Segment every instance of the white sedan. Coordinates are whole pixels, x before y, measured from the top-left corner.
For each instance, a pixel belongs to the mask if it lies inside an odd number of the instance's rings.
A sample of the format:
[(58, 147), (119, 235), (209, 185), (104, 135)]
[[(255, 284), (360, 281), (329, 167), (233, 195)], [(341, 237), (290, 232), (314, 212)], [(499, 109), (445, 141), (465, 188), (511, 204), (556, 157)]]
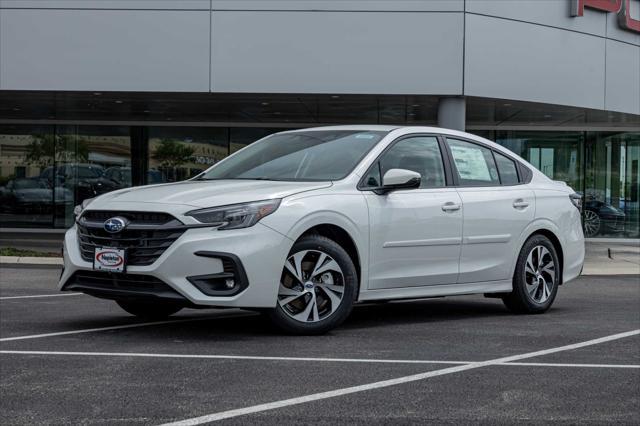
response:
[(433, 127), (335, 126), (276, 133), (252, 144), (221, 161), (192, 180), (118, 190), (87, 201), (76, 208), (76, 224), (66, 233), (61, 289), (77, 291), (116, 301), (124, 310), (135, 315), (155, 318), (170, 315), (185, 307), (234, 307), (263, 310), (277, 326), (290, 333), (318, 335), (344, 322), (356, 302), (476, 294), (500, 298), (513, 313), (545, 313), (555, 301), (559, 286), (579, 276), (585, 258), (580, 196), (563, 183), (552, 181), (518, 156), (491, 141), (467, 133)]

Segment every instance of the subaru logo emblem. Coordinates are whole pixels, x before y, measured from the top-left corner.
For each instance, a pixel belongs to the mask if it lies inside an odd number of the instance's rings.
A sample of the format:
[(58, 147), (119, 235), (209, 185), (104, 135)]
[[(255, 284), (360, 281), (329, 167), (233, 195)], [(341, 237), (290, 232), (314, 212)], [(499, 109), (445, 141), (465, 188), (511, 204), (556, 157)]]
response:
[(106, 231), (110, 233), (116, 233), (120, 232), (126, 228), (127, 224), (126, 218), (119, 217), (114, 217), (105, 221), (103, 226)]

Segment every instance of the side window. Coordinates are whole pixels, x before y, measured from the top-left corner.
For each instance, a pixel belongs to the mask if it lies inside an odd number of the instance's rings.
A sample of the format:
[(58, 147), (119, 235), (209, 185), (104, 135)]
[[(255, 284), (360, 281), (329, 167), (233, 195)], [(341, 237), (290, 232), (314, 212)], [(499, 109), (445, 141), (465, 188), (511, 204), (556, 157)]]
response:
[(501, 183), (504, 185), (514, 185), (519, 183), (518, 175), (516, 165), (514, 161), (505, 156), (494, 151), (494, 154), (500, 177)]
[(387, 171), (391, 169), (407, 169), (421, 174), (421, 188), (428, 188), (441, 187), (445, 186), (445, 176), (443, 162), (437, 138), (432, 136), (417, 136), (404, 139), (394, 144), (380, 159), (378, 163), (373, 165), (364, 180), (365, 185), (369, 187), (380, 186), (382, 178)]
[(457, 171), (459, 180), (461, 185), (471, 185), (482, 186), (499, 185), (500, 183), (497, 170), (491, 150), (482, 146), (461, 140), (451, 139), (447, 139)]

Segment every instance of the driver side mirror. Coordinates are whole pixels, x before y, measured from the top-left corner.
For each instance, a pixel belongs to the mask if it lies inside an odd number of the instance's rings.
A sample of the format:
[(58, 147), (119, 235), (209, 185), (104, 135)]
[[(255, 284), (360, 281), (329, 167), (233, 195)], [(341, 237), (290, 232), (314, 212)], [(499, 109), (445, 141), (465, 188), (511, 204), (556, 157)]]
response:
[(419, 173), (405, 169), (389, 169), (384, 175), (382, 179), (382, 186), (374, 192), (380, 195), (396, 190), (403, 189), (414, 189), (419, 188), (421, 181), (421, 176)]

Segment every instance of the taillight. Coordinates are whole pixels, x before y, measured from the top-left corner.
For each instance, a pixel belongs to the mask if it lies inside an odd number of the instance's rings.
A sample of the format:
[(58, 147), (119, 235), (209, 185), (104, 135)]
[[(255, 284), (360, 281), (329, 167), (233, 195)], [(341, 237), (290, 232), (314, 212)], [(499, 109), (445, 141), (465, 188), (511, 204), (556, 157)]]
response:
[(573, 205), (581, 212), (582, 212), (583, 205), (582, 201), (582, 197), (580, 194), (574, 193), (570, 195), (569, 196), (569, 197)]

